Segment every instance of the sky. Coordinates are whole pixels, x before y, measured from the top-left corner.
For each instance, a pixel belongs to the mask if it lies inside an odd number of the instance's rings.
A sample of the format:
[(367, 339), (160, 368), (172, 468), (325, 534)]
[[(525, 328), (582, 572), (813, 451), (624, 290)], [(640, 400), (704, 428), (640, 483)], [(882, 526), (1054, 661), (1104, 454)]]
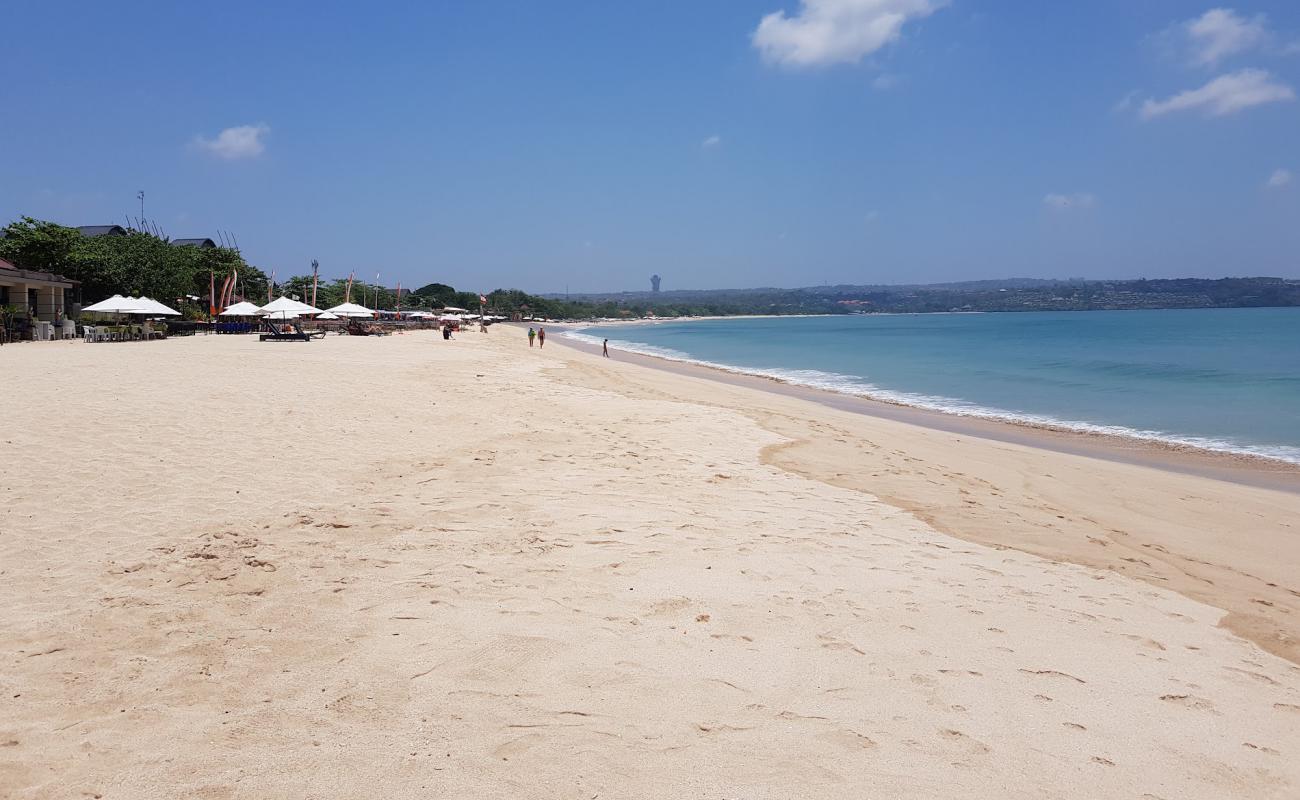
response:
[(322, 274), (416, 287), (435, 281), (478, 292), (511, 286), (534, 292), (645, 290), (657, 272), (665, 289), (924, 282), (1013, 277), (1300, 276), (1300, 2), (1281, 0), (1226, 6), (1180, 0), (726, 0), (313, 3), (69, 3), (49, 0), (6, 8), (0, 126), (0, 223), (27, 215), (73, 225), (124, 223), (145, 191), (145, 215), (175, 239), (234, 233), (248, 261), (282, 278), (321, 265)]

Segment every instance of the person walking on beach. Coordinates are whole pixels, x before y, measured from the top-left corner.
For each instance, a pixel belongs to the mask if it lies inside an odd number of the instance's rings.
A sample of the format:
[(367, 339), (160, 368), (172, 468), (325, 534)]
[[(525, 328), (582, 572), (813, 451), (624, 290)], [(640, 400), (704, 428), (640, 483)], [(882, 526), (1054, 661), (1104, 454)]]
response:
[(534, 346), (534, 340), (537, 334), (535, 330), (530, 326), (528, 332), (528, 336), (529, 344), (530, 348)]
[(609, 357), (608, 340), (607, 338), (603, 340), (602, 355), (607, 358)]
[(538, 344), (538, 348), (544, 347), (545, 337), (545, 332), (543, 327), (539, 327), (537, 332)]

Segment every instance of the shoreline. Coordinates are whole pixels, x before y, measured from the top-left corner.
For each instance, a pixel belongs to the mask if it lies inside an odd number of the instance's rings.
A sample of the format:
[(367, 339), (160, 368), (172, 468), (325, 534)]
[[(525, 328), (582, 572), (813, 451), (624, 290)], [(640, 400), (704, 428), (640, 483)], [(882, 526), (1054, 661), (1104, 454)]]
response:
[[(796, 397), (838, 409), (916, 425), (934, 430), (1045, 449), (1055, 452), (1160, 469), (1165, 471), (1300, 494), (1300, 465), (1277, 458), (1251, 453), (1216, 450), (1167, 440), (1081, 430), (1066, 426), (979, 415), (963, 415), (897, 402), (799, 384), (771, 376), (764, 376), (694, 361), (675, 359), (618, 349), (620, 359), (676, 373)], [(571, 348), (599, 355), (600, 346), (562, 334), (551, 339)], [(588, 324), (558, 324), (554, 327), (564, 332), (580, 333)]]
[(741, 412), (784, 441), (762, 448), (761, 462), (777, 469), (878, 499), (957, 539), (1129, 577), (1212, 606), (1222, 614), (1218, 625), (1270, 652), (1300, 666), (1300, 586), (1294, 585), (1293, 565), (1300, 563), (1300, 545), (1290, 521), (1300, 510), (1296, 471), (1215, 454), (1176, 452), (1107, 437), (1086, 437), (940, 414), (678, 362), (621, 352), (618, 359), (600, 359), (598, 348), (561, 338), (577, 358), (565, 359), (571, 370), (602, 377), (581, 384), (632, 395), (659, 391), (681, 401)]

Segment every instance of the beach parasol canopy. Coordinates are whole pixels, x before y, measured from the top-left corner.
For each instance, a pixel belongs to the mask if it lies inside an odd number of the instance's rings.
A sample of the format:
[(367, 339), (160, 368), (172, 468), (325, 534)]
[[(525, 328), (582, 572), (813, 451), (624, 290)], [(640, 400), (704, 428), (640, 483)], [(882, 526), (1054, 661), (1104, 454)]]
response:
[(147, 297), (140, 297), (137, 300), (141, 307), (139, 311), (129, 312), (151, 316), (180, 316), (181, 312), (175, 310), (157, 301)]
[(294, 318), (306, 314), (320, 314), (322, 310), (301, 302), (282, 296), (259, 309), (268, 316), (280, 319)]
[(260, 307), (250, 302), (244, 301), (230, 306), (220, 313), (220, 316), (252, 316), (262, 314)]
[(451, 306), (447, 306), (442, 309), (443, 312), (468, 312), (468, 309)]
[(82, 312), (111, 313), (144, 313), (140, 299), (123, 297), (119, 294), (115, 294), (110, 298), (82, 308)]
[(328, 309), (328, 312), (341, 317), (364, 317), (369, 318), (374, 316), (374, 312), (370, 309), (355, 303), (347, 302)]
[(327, 310), (317, 315), (317, 320), (336, 320), (340, 318), (339, 316)]

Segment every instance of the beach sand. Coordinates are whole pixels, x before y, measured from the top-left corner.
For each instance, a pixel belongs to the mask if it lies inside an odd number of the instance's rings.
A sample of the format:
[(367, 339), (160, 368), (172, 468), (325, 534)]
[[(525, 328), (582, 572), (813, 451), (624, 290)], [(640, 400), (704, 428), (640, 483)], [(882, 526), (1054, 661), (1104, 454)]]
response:
[(131, 344), (38, 343), (0, 349), (8, 392), (0, 448), (0, 798), (395, 798), (1294, 797), (1300, 794), (1299, 494), (936, 430), (557, 347), (530, 350), (520, 331), (498, 328), (444, 342), (434, 333), (265, 345), (250, 337), (203, 337)]

